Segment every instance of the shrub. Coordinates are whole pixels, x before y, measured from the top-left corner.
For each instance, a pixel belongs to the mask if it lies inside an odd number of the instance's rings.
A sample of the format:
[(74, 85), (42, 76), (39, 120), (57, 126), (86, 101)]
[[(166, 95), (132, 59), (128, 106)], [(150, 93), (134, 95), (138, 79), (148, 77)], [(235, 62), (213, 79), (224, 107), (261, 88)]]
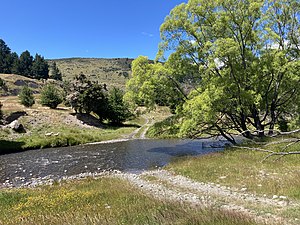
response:
[(57, 108), (57, 107), (61, 102), (62, 104), (63, 99), (62, 99), (60, 91), (52, 84), (47, 84), (43, 89), (41, 93), (41, 103), (43, 106), (47, 106), (53, 109)]
[(30, 89), (27, 85), (23, 87), (19, 95), (19, 97), (21, 104), (25, 106), (26, 107), (31, 107), (35, 102), (35, 100), (31, 89)]
[(120, 124), (128, 119), (132, 116), (132, 113), (129, 111), (129, 107), (123, 99), (124, 94), (123, 91), (117, 88), (114, 87), (110, 90), (109, 95), (109, 112), (108, 117), (111, 122), (116, 124)]

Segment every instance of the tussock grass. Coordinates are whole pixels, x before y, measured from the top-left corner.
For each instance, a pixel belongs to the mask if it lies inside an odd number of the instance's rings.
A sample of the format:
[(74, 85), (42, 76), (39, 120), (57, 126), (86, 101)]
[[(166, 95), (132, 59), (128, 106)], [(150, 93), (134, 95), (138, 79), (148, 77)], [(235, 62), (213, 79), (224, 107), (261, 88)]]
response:
[[(288, 198), (300, 200), (300, 163), (299, 165), (300, 155), (294, 155), (286, 156), (277, 161), (272, 160), (272, 158), (264, 162), (261, 162), (266, 155), (265, 153), (247, 150), (237, 150), (233, 148), (229, 148), (223, 152), (197, 157), (189, 157), (172, 162), (167, 168), (175, 172), (199, 181), (206, 182), (212, 182), (218, 184), (238, 188), (236, 189), (247, 188), (247, 192), (250, 192), (261, 195), (266, 195), (270, 197), (274, 195), (279, 195), (287, 196)], [(268, 145), (268, 149), (276, 151), (280, 151), (287, 144)], [(287, 150), (291, 151), (300, 149), (300, 143), (292, 146)], [(250, 145), (254, 147), (261, 147), (261, 145), (254, 146)]]
[(162, 201), (151, 198), (125, 182), (114, 178), (100, 178), (96, 180), (89, 178), (88, 179), (63, 183), (55, 186), (47, 186), (34, 189), (25, 189), (1, 190), (0, 195), (0, 224), (131, 224), (185, 224), (230, 225), (237, 224), (239, 225), (256, 224), (248, 218), (236, 213), (205, 209), (205, 210), (194, 208), (174, 202)]
[(100, 83), (106, 83), (109, 88), (113, 86), (121, 88), (125, 88), (125, 84), (131, 74), (131, 64), (134, 59), (122, 58), (110, 59), (88, 58), (69, 58), (67, 59), (49, 60), (50, 62), (55, 61), (57, 66), (62, 73), (63, 79), (68, 81), (74, 79), (75, 76), (81, 74), (79, 73), (84, 73), (90, 80), (97, 81)]

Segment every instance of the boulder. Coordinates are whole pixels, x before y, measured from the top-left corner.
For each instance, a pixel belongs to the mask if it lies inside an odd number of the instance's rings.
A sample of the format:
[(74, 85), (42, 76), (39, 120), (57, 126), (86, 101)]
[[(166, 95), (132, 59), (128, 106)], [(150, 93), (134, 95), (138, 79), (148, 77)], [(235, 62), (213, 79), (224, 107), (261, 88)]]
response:
[(18, 120), (15, 120), (8, 125), (6, 126), (8, 127), (15, 131), (19, 133), (23, 133), (26, 132), (23, 125), (21, 123), (20, 124)]

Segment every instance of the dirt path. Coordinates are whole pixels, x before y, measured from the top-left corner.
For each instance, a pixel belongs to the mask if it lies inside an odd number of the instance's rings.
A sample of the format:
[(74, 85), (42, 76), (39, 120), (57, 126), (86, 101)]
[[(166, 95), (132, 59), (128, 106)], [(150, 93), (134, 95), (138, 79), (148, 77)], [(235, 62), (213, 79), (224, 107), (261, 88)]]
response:
[(143, 116), (144, 120), (145, 118), (145, 123), (139, 128), (134, 131), (130, 134), (128, 135), (127, 139), (146, 139), (146, 135), (147, 131), (151, 125), (153, 125), (155, 121), (154, 120), (153, 118), (149, 118), (148, 116)]
[(270, 224), (299, 224), (300, 222), (299, 217), (288, 221), (280, 216), (280, 213), (287, 209), (297, 206), (297, 204), (285, 198), (272, 199), (270, 198), (257, 196), (253, 194), (249, 194), (242, 190), (234, 190), (230, 188), (208, 183), (204, 183), (196, 182), (188, 178), (179, 175), (175, 175), (165, 170), (155, 170), (153, 171), (147, 171), (140, 174), (122, 173), (117, 173), (113, 175), (129, 182), (153, 197), (160, 199), (165, 199), (175, 201), (188, 203), (194, 206), (218, 208), (219, 209), (239, 212), (255, 219), (255, 221)]

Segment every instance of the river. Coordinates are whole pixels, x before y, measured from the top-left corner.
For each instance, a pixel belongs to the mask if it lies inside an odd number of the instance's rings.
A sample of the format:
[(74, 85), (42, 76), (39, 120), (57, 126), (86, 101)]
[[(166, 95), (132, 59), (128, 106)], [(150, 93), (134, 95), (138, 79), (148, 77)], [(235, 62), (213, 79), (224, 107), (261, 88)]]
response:
[(110, 143), (105, 143), (94, 145), (86, 145), (36, 150), (27, 151), (18, 153), (3, 155), (0, 156), (0, 186), (12, 187), (25, 186), (37, 181), (46, 180), (55, 180), (64, 177), (72, 176), (84, 173), (92, 173), (110, 170), (116, 170), (133, 172), (137, 173), (141, 171), (164, 166), (174, 159), (179, 157), (200, 155), (222, 150), (222, 148), (216, 148), (202, 147), (208, 145), (209, 140), (182, 140), (178, 139), (170, 140), (137, 139), (120, 142)]

